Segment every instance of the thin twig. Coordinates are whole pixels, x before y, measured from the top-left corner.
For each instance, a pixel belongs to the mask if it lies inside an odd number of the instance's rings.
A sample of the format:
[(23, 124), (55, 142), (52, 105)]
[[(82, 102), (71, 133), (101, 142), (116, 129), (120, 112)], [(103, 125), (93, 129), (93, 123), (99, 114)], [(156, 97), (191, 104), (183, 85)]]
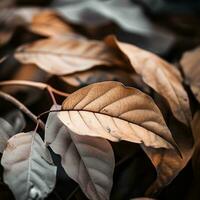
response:
[(37, 116), (37, 119), (41, 119), (41, 117), (47, 114), (54, 112), (60, 112), (65, 110), (59, 109), (57, 110), (49, 110), (45, 111)]
[(0, 91), (0, 97), (13, 104), (19, 109), (23, 112), (29, 117), (36, 123), (39, 123), (40, 126), (43, 130), (45, 127), (44, 123), (40, 120), (38, 120), (36, 115), (35, 115), (23, 104), (18, 100), (12, 96), (4, 92)]
[(51, 92), (61, 96), (68, 97), (70, 94), (60, 91), (47, 84), (41, 82), (37, 82), (22, 80), (10, 80), (8, 81), (4, 81), (0, 82), (0, 86), (18, 85), (27, 86), (33, 87), (43, 90), (47, 89), (49, 93), (50, 90)]
[(57, 102), (53, 93), (50, 87), (48, 85), (47, 90), (50, 95), (54, 105), (57, 105)]

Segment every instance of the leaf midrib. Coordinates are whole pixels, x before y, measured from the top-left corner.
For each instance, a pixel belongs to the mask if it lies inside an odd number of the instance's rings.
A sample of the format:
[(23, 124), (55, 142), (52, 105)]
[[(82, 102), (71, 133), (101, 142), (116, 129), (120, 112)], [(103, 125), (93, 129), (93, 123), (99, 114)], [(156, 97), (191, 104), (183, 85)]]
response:
[[(92, 113), (99, 114), (115, 118), (125, 121), (129, 123), (137, 125), (143, 128), (148, 131), (149, 131), (154, 134), (163, 139), (168, 143), (174, 147), (176, 148), (169, 140), (161, 136), (154, 132), (151, 132), (153, 131), (149, 129), (145, 127), (144, 127), (140, 124), (133, 122), (129, 120), (124, 119), (117, 116), (112, 116), (108, 114), (99, 112), (97, 111), (84, 110), (80, 109), (69, 109), (65, 110), (67, 109), (63, 110), (61, 108), (62, 113), (63, 111), (74, 112), (87, 112)], [(171, 135), (172, 139), (173, 139), (173, 138)]]

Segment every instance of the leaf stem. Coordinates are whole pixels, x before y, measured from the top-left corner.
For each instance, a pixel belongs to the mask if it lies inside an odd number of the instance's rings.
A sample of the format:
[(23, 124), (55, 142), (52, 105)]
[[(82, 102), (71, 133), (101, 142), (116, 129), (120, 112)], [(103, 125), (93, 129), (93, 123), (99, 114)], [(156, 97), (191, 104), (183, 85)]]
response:
[(27, 107), (18, 100), (12, 96), (4, 92), (0, 91), (0, 97), (13, 104), (23, 112), (36, 123), (39, 123), (39, 125), (43, 130), (45, 126), (44, 124), (40, 119), (38, 120), (37, 116), (32, 113)]
[(42, 113), (37, 116), (37, 119), (39, 119), (44, 115), (48, 114), (52, 112), (56, 112), (65, 111), (61, 109), (57, 109), (59, 110), (48, 110)]
[(2, 81), (0, 82), (0, 86), (18, 85), (27, 86), (34, 87), (39, 89), (44, 90), (46, 89), (49, 93), (51, 96), (51, 93), (54, 93), (60, 96), (68, 97), (71, 94), (63, 92), (58, 90), (47, 84), (40, 82), (29, 81), (23, 80), (10, 80), (8, 81)]

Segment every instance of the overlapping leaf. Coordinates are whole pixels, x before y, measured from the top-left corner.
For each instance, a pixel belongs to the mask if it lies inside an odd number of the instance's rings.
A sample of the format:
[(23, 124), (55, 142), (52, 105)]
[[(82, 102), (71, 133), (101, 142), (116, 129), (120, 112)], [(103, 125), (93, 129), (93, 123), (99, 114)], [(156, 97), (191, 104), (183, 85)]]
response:
[(17, 111), (16, 111), (9, 113), (6, 117), (5, 115), (5, 120), (4, 118), (0, 118), (0, 151), (2, 154), (6, 146), (7, 142), (9, 139), (11, 137), (22, 130), (25, 126), (25, 120), (21, 112)]
[(55, 12), (51, 10), (44, 10), (33, 17), (32, 21), (29, 27), (30, 30), (38, 34), (46, 36), (55, 37), (66, 37), (70, 35), (75, 34), (74, 30), (67, 24), (65, 20), (64, 20)]
[(31, 199), (44, 199), (53, 189), (55, 185), (56, 177), (56, 168), (53, 164), (50, 153), (44, 144), (42, 140), (38, 134), (33, 132), (29, 132), (25, 133), (20, 133), (14, 136), (9, 140), (6, 148), (3, 153), (1, 163), (4, 168), (4, 182), (9, 185), (10, 188), (14, 194), (16, 199), (24, 200)]
[[(61, 155), (62, 161), (62, 165), (68, 175), (77, 182), (80, 186), (82, 190), (89, 199), (94, 200), (108, 200), (112, 186), (112, 178), (115, 164), (113, 151), (111, 146), (108, 141), (104, 139), (93, 137), (85, 136), (81, 136), (74, 133), (68, 129), (63, 124), (58, 118), (56, 113), (51, 113), (48, 118), (45, 131), (45, 139), (46, 143), (50, 145), (54, 152)], [(56, 108), (60, 108), (57, 105)], [(79, 123), (77, 120), (75, 123)]]
[(2, 118), (0, 118), (0, 152), (3, 153), (3, 149), (4, 150), (8, 140), (11, 136), (15, 134), (15, 132), (13, 128), (10, 123), (5, 120)]
[(192, 123), (192, 129), (194, 137), (195, 149), (192, 161), (193, 161), (193, 164), (194, 172), (196, 180), (198, 180), (200, 177), (199, 168), (200, 170), (200, 158), (199, 160), (200, 156), (200, 111), (197, 111), (194, 116)]
[(147, 192), (148, 195), (151, 195), (161, 190), (162, 188), (171, 183), (171, 182), (187, 164), (189, 160), (190, 160), (194, 150), (192, 134), (183, 126), (181, 124), (177, 124), (177, 123), (173, 118), (170, 122), (171, 128), (173, 132), (179, 147), (180, 147), (180, 150), (182, 157), (178, 156), (175, 152), (169, 149), (159, 149), (159, 150), (143, 146), (142, 147), (145, 152), (148, 156), (156, 169), (157, 173), (157, 177), (156, 179), (148, 189)]
[(178, 70), (173, 66), (157, 56), (147, 51), (141, 49), (133, 45), (117, 41), (114, 37), (111, 36), (106, 38), (106, 43), (116, 49), (120, 50), (122, 54), (128, 58), (128, 62), (134, 69), (137, 73), (141, 75), (145, 83), (151, 87), (166, 99), (175, 117), (180, 121), (189, 126), (191, 119), (191, 115), (188, 96), (182, 85), (182, 78)]
[(184, 53), (181, 59), (180, 63), (182, 67), (186, 79), (186, 83), (189, 84), (192, 91), (197, 100), (200, 102), (200, 47), (197, 48), (191, 51)]
[(80, 72), (76, 72), (75, 74), (71, 74), (63, 76), (60, 77), (60, 79), (69, 84), (76, 87), (80, 87), (88, 85), (93, 83), (105, 81), (118, 81), (123, 83), (127, 85), (133, 85), (133, 79), (130, 73), (121, 69), (112, 68), (110, 69), (102, 69), (94, 68), (96, 69), (91, 69), (86, 71)]
[(86, 70), (98, 65), (104, 65), (108, 66), (115, 65), (122, 65), (121, 61), (117, 59), (115, 52), (110, 49), (107, 45), (102, 42), (83, 39), (77, 38), (63, 39), (57, 40), (59, 39), (47, 39), (34, 42), (21, 47), (16, 51), (15, 56), (17, 59), (23, 63), (33, 63), (37, 65), (44, 70), (52, 74), (59, 75), (63, 75)]
[(0, 16), (0, 24), (1, 28), (0, 33), (0, 46), (3, 45), (4, 45), (12, 38), (13, 34), (17, 27), (21, 26), (25, 26), (31, 21), (33, 16), (39, 12), (39, 9), (35, 8), (21, 8), (17, 9), (9, 8), (4, 8), (6, 9), (1, 9)]
[(69, 129), (78, 134), (83, 135), (96, 136), (108, 139), (112, 141), (117, 141), (124, 140), (139, 143), (143, 143), (147, 146), (158, 148), (162, 147), (167, 148), (177, 147), (168, 128), (167, 127), (160, 111), (151, 98), (147, 95), (137, 89), (126, 87), (120, 83), (109, 81), (100, 83), (92, 84), (77, 91), (70, 95), (63, 103), (62, 108), (63, 112), (59, 112), (58, 116), (61, 120)]

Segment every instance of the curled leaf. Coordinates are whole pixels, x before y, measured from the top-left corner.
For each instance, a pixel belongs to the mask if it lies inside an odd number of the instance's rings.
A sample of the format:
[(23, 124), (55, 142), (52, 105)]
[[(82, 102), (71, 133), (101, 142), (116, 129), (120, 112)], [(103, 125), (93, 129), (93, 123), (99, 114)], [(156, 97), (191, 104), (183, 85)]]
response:
[(200, 167), (200, 111), (197, 111), (194, 116), (192, 123), (192, 129), (194, 138), (195, 148), (195, 149), (192, 160), (193, 166), (195, 177), (195, 178), (199, 183), (200, 173), (199, 171)]
[(76, 72), (76, 73), (63, 76), (60, 77), (60, 79), (69, 84), (76, 87), (80, 87), (88, 85), (93, 83), (107, 81), (118, 81), (123, 83), (127, 85), (133, 84), (133, 79), (131, 75), (127, 72), (121, 69), (112, 68), (110, 69), (100, 69), (94, 68), (96, 69), (91, 69), (86, 71), (80, 72)]
[(189, 51), (183, 54), (183, 55), (180, 62), (181, 65), (186, 79), (186, 83), (188, 83), (189, 84), (192, 91), (197, 100), (200, 102), (200, 47), (197, 48), (191, 51)]
[[(114, 156), (111, 145), (105, 139), (93, 137), (86, 136), (82, 136), (78, 135), (67, 129), (63, 124), (58, 118), (56, 113), (50, 113), (47, 122), (45, 130), (45, 142), (50, 145), (54, 152), (61, 155), (62, 165), (67, 174), (79, 184), (82, 190), (89, 199), (94, 200), (108, 200), (112, 186), (112, 178), (114, 170), (115, 163)], [(78, 120), (76, 123), (78, 124)]]
[(65, 20), (60, 17), (55, 11), (49, 10), (44, 10), (33, 17), (32, 21), (29, 27), (30, 30), (38, 34), (51, 37), (66, 37), (70, 35), (75, 34), (74, 30), (67, 24)]
[(142, 78), (145, 83), (151, 87), (158, 93), (166, 99), (174, 115), (178, 120), (187, 125), (189, 125), (191, 118), (191, 113), (189, 104), (189, 100), (187, 94), (182, 85), (182, 78), (178, 70), (172, 65), (168, 63), (154, 54), (139, 48), (133, 45), (117, 41), (117, 39), (111, 36), (106, 38), (107, 44), (111, 46), (115, 49), (117, 49), (126, 57), (127, 61)]
[(0, 151), (2, 154), (6, 146), (8, 139), (17, 133), (23, 130), (25, 126), (26, 123), (22, 113), (19, 111), (13, 111), (5, 116), (5, 118), (0, 118)]
[(178, 156), (177, 153), (169, 149), (160, 149), (158, 150), (151, 148), (143, 146), (142, 147), (145, 152), (148, 156), (156, 169), (157, 173), (157, 177), (156, 179), (151, 185), (148, 189), (146, 193), (147, 195), (151, 195), (159, 191), (164, 187), (171, 183), (171, 182), (180, 172), (187, 164), (189, 160), (190, 160), (194, 150), (193, 142), (193, 138), (192, 135), (184, 126), (173, 119), (172, 118), (170, 125), (170, 127), (178, 145), (179, 146), (182, 157)]
[(60, 39), (60, 40), (51, 38), (53, 39), (46, 39), (38, 41), (22, 46), (16, 51), (15, 56), (20, 62), (25, 63), (33, 63), (37, 65), (42, 69), (46, 71), (51, 74), (59, 75), (63, 75), (86, 70), (98, 65), (104, 65), (108, 66), (115, 65), (122, 65), (122, 62), (116, 58), (115, 51), (112, 51), (107, 45), (102, 42), (96, 41), (91, 41), (84, 39), (76, 38)]
[(5, 149), (7, 142), (10, 137), (15, 134), (15, 132), (13, 128), (9, 122), (2, 118), (0, 118), (0, 151), (2, 154), (4, 149)]

